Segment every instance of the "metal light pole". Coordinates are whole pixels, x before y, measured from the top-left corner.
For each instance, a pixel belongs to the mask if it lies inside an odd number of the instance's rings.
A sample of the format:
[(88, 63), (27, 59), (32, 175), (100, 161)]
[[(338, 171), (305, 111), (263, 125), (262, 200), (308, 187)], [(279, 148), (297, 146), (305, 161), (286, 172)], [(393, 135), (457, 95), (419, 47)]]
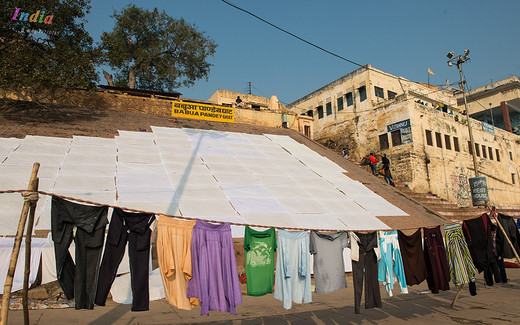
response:
[(469, 50), (465, 49), (464, 52), (464, 56), (459, 55), (455, 58), (453, 52), (448, 53), (448, 65), (451, 66), (456, 63), (459, 72), (463, 96), (467, 119), (468, 128), (474, 168), (475, 173), (475, 177), (469, 179), (469, 183), (472, 197), (473, 205), (480, 205), (484, 204), (489, 207), (489, 193), (488, 193), (486, 177), (479, 177), (476, 156), (476, 149), (473, 137), (469, 112), (465, 90), (465, 84), (462, 72), (462, 63), (469, 61), (468, 54), (469, 56)]
[(459, 71), (461, 86), (464, 102), (467, 119), (468, 130), (469, 132), (470, 142), (474, 168), (475, 176), (476, 177), (480, 176), (479, 175), (477, 164), (476, 154), (475, 152), (476, 150), (470, 121), (470, 117), (465, 90), (465, 81), (463, 80), (462, 67), (462, 63), (469, 61), (468, 54), (469, 56), (469, 49), (464, 50), (465, 56), (458, 55), (460, 56), (454, 57), (453, 51), (449, 52), (447, 56), (449, 60), (447, 65), (451, 66), (455, 63)]

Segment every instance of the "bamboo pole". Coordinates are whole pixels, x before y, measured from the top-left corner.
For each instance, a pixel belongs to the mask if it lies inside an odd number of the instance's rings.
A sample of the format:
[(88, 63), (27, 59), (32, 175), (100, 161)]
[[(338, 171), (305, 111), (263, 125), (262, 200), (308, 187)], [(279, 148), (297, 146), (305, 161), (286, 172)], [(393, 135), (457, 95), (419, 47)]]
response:
[[(7, 323), (11, 292), (16, 265), (20, 249), (23, 233), (31, 204), (27, 199), (24, 203), (21, 214), (13, 247), (13, 251), (11, 257), (7, 274), (4, 286), (4, 291), (2, 299), (0, 318), (0, 325), (6, 325)], [(37, 186), (37, 182), (35, 181), (40, 165), (37, 161), (33, 165), (28, 191), (34, 191), (35, 190), (34, 186)]]
[[(31, 203), (28, 222), (27, 223), (26, 237), (25, 246), (25, 268), (23, 288), (23, 296), (22, 300), (24, 320), (24, 325), (29, 325), (29, 319), (28, 296), (28, 292), (30, 272), (31, 256), (31, 251), (32, 233), (33, 229), (36, 206), (36, 201), (31, 201)], [(39, 179), (36, 177), (36, 183), (35, 189), (38, 190)]]
[(464, 286), (464, 284), (461, 284), (459, 287), (459, 288), (451, 304), (452, 309), (453, 308), (460, 295), (462, 290)]

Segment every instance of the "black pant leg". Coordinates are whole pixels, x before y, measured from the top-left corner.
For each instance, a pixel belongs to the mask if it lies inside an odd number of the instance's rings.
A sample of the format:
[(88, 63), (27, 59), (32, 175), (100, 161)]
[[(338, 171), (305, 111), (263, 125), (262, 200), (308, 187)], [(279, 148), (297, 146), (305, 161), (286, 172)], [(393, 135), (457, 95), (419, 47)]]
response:
[(131, 231), (129, 235), (129, 253), (131, 277), (131, 282), (133, 298), (131, 311), (144, 311), (149, 310), (149, 267), (150, 245), (151, 230), (149, 228), (142, 234)]
[(362, 293), (363, 287), (364, 265), (364, 256), (360, 251), (359, 261), (352, 261), (353, 279), (355, 306), (355, 313), (358, 314), (360, 313), (360, 304)]
[(88, 233), (78, 227), (75, 238), (76, 248), (76, 256), (75, 299), (75, 309), (93, 309), (95, 296), (97, 288), (98, 273), (103, 245), (105, 226), (95, 229), (92, 233)]
[(507, 283), (508, 281), (506, 271), (504, 264), (504, 262), (503, 258), (497, 256), (496, 258), (498, 267), (499, 269), (502, 282), (503, 283)]
[(57, 279), (67, 299), (74, 299), (74, 292), (75, 264), (68, 250), (72, 241), (73, 228), (72, 224), (64, 224), (63, 236), (60, 243), (54, 242), (54, 246), (56, 263), (56, 271)]
[(123, 220), (120, 215), (114, 213), (111, 220), (107, 237), (101, 265), (99, 271), (99, 276), (95, 301), (96, 305), (104, 306), (109, 292), (116, 276), (118, 268), (124, 255), (127, 241), (127, 233), (126, 229), (123, 225)]
[(495, 283), (501, 283), (502, 281), (502, 279), (500, 269), (495, 255), (495, 259), (492, 261), (491, 266), (493, 272)]
[(377, 258), (373, 249), (366, 254), (365, 259), (365, 308), (368, 309), (376, 307), (382, 307), (380, 291), (378, 277), (378, 267)]

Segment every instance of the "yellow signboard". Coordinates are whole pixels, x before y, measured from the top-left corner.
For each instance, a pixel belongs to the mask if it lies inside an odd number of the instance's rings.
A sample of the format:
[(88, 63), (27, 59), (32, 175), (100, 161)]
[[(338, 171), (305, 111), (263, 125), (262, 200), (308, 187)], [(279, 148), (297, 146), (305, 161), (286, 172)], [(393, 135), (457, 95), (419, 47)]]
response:
[(206, 120), (213, 121), (234, 123), (234, 107), (227, 107), (212, 105), (196, 103), (183, 102), (177, 101), (173, 101), (172, 108), (172, 116), (175, 117), (188, 118)]

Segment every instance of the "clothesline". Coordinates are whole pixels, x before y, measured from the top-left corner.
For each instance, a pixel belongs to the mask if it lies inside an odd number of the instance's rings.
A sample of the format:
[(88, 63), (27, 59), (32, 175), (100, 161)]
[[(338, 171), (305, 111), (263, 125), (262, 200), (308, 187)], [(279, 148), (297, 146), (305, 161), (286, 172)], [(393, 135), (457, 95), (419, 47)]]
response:
[[(63, 199), (99, 206), (106, 206), (112, 208), (119, 208), (126, 211), (141, 213), (152, 213), (158, 215), (162, 215), (178, 219), (189, 220), (201, 220), (214, 223), (228, 223), (235, 226), (246, 226), (266, 228), (271, 228), (300, 231), (309, 231), (316, 230), (330, 232), (335, 232), (339, 229), (318, 229), (294, 227), (275, 226), (265, 225), (261, 225), (246, 223), (242, 223), (230, 221), (225, 221), (213, 220), (205, 218), (200, 218), (171, 215), (163, 213), (156, 213), (152, 211), (148, 211), (101, 203), (57, 194), (43, 191), (37, 191), (39, 194), (58, 197)], [(410, 227), (390, 229), (349, 229), (348, 231), (364, 232), (398, 230), (412, 230), (424, 227), (422, 226), (416, 226), (414, 227)], [(26, 190), (0, 190), (0, 194), (28, 192)], [(475, 215), (458, 221), (455, 221), (449, 224), (461, 223), (466, 220), (475, 219)], [(440, 223), (438, 224), (429, 225), (426, 227), (434, 227), (444, 225), (447, 223)]]

